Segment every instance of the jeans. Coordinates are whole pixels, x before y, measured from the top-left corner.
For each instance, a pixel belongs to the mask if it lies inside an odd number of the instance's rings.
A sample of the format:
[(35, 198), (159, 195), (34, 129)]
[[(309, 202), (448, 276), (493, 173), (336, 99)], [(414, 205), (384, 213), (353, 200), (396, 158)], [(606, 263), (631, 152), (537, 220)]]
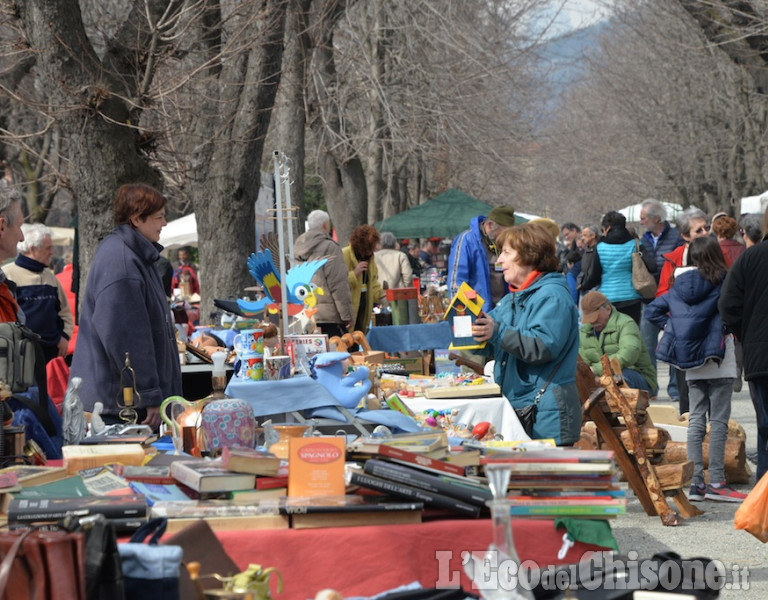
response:
[(640, 323), (640, 327), (641, 335), (646, 347), (654, 369), (657, 369), (656, 348), (658, 344), (659, 334), (661, 330), (655, 325), (649, 321), (643, 316)]
[(688, 459), (694, 461), (694, 470), (692, 482), (697, 485), (704, 485), (704, 470), (702, 445), (706, 433), (707, 411), (710, 421), (709, 458), (708, 464), (709, 472), (709, 483), (719, 484), (725, 482), (724, 465), (725, 447), (728, 430), (728, 422), (731, 412), (732, 378), (689, 380), (688, 384), (690, 408), (687, 438), (687, 451)]
[(644, 390), (648, 392), (650, 396), (656, 396), (657, 390), (651, 389), (648, 383), (642, 374), (634, 370), (625, 368), (626, 369), (622, 369), (622, 376), (629, 388)]
[(758, 458), (756, 474), (756, 481), (759, 481), (768, 469), (768, 377), (762, 377), (748, 381), (750, 394), (756, 414), (757, 428), (757, 454)]

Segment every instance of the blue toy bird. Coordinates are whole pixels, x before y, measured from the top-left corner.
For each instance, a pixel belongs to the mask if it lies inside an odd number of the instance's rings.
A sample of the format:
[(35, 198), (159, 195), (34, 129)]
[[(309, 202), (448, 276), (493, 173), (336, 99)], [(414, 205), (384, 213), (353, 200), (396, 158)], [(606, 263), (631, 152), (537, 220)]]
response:
[[(262, 312), (266, 309), (273, 313), (277, 312), (283, 300), (282, 288), (279, 274), (275, 269), (270, 249), (250, 255), (248, 261), (249, 271), (256, 281), (263, 286), (266, 297), (256, 301), (237, 300), (238, 307), (248, 316), (253, 316)], [(286, 296), (285, 300), (288, 304), (288, 315), (294, 316), (306, 308), (313, 309), (317, 301), (315, 295), (323, 295), (323, 290), (310, 282), (316, 271), (326, 263), (328, 259), (321, 259), (296, 265), (287, 272), (285, 286)]]

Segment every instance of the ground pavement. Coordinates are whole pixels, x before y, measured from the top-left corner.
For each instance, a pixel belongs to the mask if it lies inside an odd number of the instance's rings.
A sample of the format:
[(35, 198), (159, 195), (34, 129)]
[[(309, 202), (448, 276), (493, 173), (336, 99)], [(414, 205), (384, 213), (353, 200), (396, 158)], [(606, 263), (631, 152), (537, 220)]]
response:
[[(635, 550), (640, 560), (666, 550), (675, 552), (683, 557), (708, 557), (722, 561), (728, 574), (727, 584), (733, 584), (733, 569), (738, 569), (737, 582), (742, 579), (742, 573), (747, 573), (748, 590), (743, 585), (738, 589), (722, 589), (720, 598), (759, 599), (764, 600), (768, 598), (768, 547), (747, 532), (733, 529), (733, 516), (739, 504), (708, 501), (694, 503), (706, 513), (687, 520), (675, 527), (664, 527), (659, 517), (648, 517), (635, 497), (630, 493), (626, 515), (621, 515), (610, 523), (622, 554)], [(733, 486), (746, 494), (754, 485), (756, 438), (755, 417), (746, 383), (741, 392), (732, 394), (732, 415), (744, 428), (747, 434), (747, 457), (753, 474), (749, 484)], [(660, 388), (659, 401), (664, 402), (666, 397), (667, 369), (662, 366), (659, 380)]]

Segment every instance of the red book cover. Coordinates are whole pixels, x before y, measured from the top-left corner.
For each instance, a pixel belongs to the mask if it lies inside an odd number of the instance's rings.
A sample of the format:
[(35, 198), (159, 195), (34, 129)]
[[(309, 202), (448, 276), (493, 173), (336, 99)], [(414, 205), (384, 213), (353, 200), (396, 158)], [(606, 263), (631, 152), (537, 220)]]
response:
[(288, 481), (288, 475), (284, 476), (267, 476), (257, 477), (255, 488), (259, 490), (274, 489), (283, 487), (287, 487)]
[(446, 462), (438, 459), (429, 458), (418, 454), (383, 444), (378, 447), (378, 455), (397, 461), (427, 470), (436, 471), (461, 477), (465, 477), (466, 471), (464, 467)]

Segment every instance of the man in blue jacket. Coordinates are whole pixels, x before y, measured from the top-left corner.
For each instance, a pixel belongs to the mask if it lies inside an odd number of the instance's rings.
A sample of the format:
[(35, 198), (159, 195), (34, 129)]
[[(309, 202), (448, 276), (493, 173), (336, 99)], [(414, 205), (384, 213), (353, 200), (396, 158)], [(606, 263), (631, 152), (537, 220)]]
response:
[(501, 229), (515, 225), (514, 208), (507, 206), (497, 206), (491, 210), (487, 217), (479, 216), (472, 219), (469, 229), (458, 235), (452, 245), (448, 263), (448, 276), (447, 281), (451, 296), (455, 295), (460, 285), (465, 282), (484, 299), (483, 311), (490, 311), (508, 291), (501, 268), (498, 263), (499, 249), (496, 248), (494, 240)]
[[(646, 230), (641, 239), (643, 251), (646, 255), (654, 258), (657, 266), (654, 276), (658, 283), (665, 260), (665, 255), (685, 243), (678, 230), (672, 227), (666, 219), (666, 210), (663, 204), (655, 199), (647, 199), (641, 204), (640, 221)], [(656, 350), (659, 334), (661, 330), (643, 316), (640, 325), (640, 330), (654, 369), (657, 369)], [(670, 370), (669, 384), (667, 391), (671, 399), (677, 400), (677, 389), (674, 373)]]

